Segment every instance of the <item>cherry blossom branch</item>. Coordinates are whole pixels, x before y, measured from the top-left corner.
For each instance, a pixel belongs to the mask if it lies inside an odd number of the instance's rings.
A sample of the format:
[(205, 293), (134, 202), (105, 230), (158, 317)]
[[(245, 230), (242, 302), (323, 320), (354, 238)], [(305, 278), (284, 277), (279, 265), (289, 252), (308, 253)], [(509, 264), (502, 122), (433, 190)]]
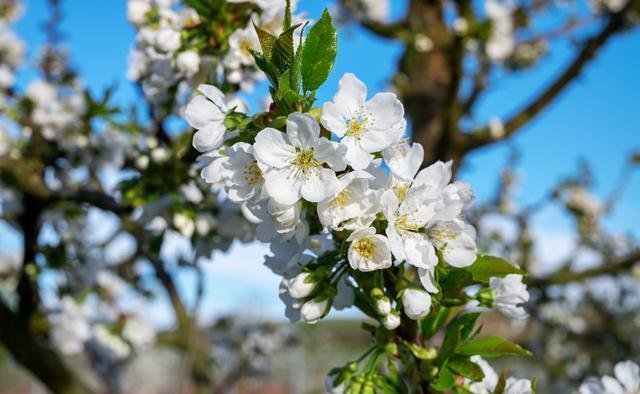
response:
[(626, 15), (633, 0), (621, 11), (611, 15), (609, 21), (598, 33), (587, 39), (582, 49), (566, 69), (560, 73), (552, 83), (520, 111), (509, 119), (504, 125), (504, 132), (502, 136), (492, 136), (490, 128), (486, 126), (467, 135), (466, 142), (462, 148), (466, 152), (509, 138), (532, 120), (557, 98), (564, 89), (577, 77), (581, 74), (584, 68), (594, 57), (597, 52), (612, 36), (621, 31), (624, 25)]

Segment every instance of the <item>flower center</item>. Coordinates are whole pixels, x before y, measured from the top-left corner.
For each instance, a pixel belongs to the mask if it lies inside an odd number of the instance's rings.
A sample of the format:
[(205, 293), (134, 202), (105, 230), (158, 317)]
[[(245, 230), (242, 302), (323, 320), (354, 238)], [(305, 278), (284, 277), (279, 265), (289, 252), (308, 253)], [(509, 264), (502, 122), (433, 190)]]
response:
[(426, 229), (426, 232), (430, 240), (439, 247), (443, 246), (449, 241), (454, 240), (459, 236), (458, 232), (451, 230), (447, 224), (441, 225), (436, 224), (431, 227)]
[(397, 229), (406, 234), (407, 232), (412, 233), (419, 233), (420, 229), (418, 225), (410, 222), (408, 216), (406, 215), (402, 215), (395, 220), (395, 225)]
[(330, 206), (333, 208), (342, 208), (344, 207), (351, 202), (352, 198), (352, 193), (350, 189), (346, 188), (341, 192), (338, 195), (335, 199), (331, 201)]
[(407, 183), (403, 183), (395, 186), (393, 188), (394, 191), (399, 200), (402, 201), (405, 199), (409, 188), (409, 184)]
[(359, 112), (354, 115), (347, 123), (347, 130), (345, 135), (357, 138), (359, 138), (363, 132), (365, 132), (368, 128), (371, 118), (369, 114)]
[(252, 43), (248, 40), (242, 40), (240, 43), (240, 49), (245, 57), (252, 57), (250, 50), (250, 49), (254, 48), (252, 47)]
[(375, 252), (375, 245), (370, 239), (366, 238), (355, 241), (354, 246), (355, 251), (360, 255), (366, 259), (371, 259)]
[(315, 159), (314, 154), (314, 149), (310, 148), (304, 149), (296, 148), (296, 156), (293, 160), (292, 163), (298, 170), (302, 175), (306, 175), (309, 171), (315, 168), (321, 167), (321, 164)]
[(248, 164), (245, 168), (244, 174), (246, 183), (250, 185), (254, 185), (262, 181), (263, 177), (260, 169), (257, 164), (257, 161), (254, 159), (248, 163)]

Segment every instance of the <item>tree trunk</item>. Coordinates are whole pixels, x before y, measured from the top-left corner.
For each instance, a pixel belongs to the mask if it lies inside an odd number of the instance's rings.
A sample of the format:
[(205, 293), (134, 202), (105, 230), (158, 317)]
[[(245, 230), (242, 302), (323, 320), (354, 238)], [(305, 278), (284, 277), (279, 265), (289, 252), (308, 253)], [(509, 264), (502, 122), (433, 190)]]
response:
[(457, 145), (455, 122), (447, 124), (452, 109), (450, 103), (456, 99), (457, 90), (454, 86), (455, 82), (453, 54), (454, 37), (450, 33), (443, 17), (443, 4), (436, 0), (412, 0), (408, 13), (408, 21), (412, 29), (420, 29), (425, 37), (430, 37), (433, 47), (429, 50), (419, 50), (419, 45), (408, 44), (399, 62), (399, 70), (395, 83), (412, 124), (413, 134), (413, 141), (422, 144), (425, 151), (423, 165), (428, 165), (438, 160), (455, 160), (455, 166), (461, 158)]

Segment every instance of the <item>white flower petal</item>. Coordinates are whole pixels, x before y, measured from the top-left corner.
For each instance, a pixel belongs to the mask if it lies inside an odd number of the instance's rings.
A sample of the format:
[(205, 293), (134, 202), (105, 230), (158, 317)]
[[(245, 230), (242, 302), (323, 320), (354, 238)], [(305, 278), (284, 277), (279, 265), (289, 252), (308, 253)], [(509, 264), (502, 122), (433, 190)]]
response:
[(466, 267), (474, 263), (476, 259), (477, 248), (476, 247), (475, 240), (465, 233), (460, 233), (452, 240), (448, 241), (443, 253), (444, 260), (450, 265), (454, 267), (461, 268)]
[(615, 364), (614, 371), (615, 376), (619, 382), (621, 382), (625, 389), (629, 392), (637, 392), (640, 388), (640, 369), (637, 364), (631, 361), (627, 361)]
[(335, 172), (329, 169), (323, 168), (307, 173), (307, 177), (303, 181), (301, 189), (301, 193), (304, 199), (310, 202), (320, 202), (334, 195), (340, 188), (340, 183), (336, 176)]
[(339, 142), (342, 146), (346, 147), (346, 155), (345, 157), (347, 162), (353, 169), (358, 170), (362, 170), (368, 167), (372, 160), (371, 156), (368, 152), (364, 150), (356, 139), (352, 137), (345, 137)]
[(365, 103), (365, 112), (373, 114), (374, 120), (373, 129), (380, 131), (387, 131), (402, 121), (404, 114), (404, 109), (402, 103), (399, 101), (394, 93), (385, 92), (383, 93), (378, 93), (370, 100)]
[(325, 138), (320, 138), (315, 151), (314, 157), (321, 162), (326, 163), (333, 169), (336, 171), (343, 171), (346, 167), (345, 156), (346, 152), (346, 148), (333, 141), (330, 141)]
[(265, 174), (265, 185), (268, 195), (278, 203), (286, 205), (292, 205), (300, 199), (301, 193), (300, 194), (301, 183), (294, 177), (289, 168), (273, 168)]
[(213, 102), (223, 113), (227, 111), (227, 107), (225, 95), (216, 87), (212, 85), (202, 84), (198, 86), (198, 90), (207, 98)]
[(185, 116), (188, 122), (193, 128), (200, 129), (205, 127), (213, 122), (223, 124), (225, 114), (213, 103), (203, 96), (199, 95), (192, 98), (185, 110)]
[(320, 127), (314, 118), (308, 114), (294, 113), (288, 116), (286, 124), (286, 130), (288, 138), (294, 146), (304, 148), (314, 148), (317, 146), (320, 132)]
[(295, 148), (287, 142), (285, 135), (281, 132), (272, 128), (265, 128), (256, 135), (254, 146), (255, 156), (261, 162), (271, 167), (282, 168), (288, 166), (290, 162), (295, 156)]
[(219, 148), (222, 144), (224, 140), (225, 129), (224, 125), (217, 123), (209, 123), (208, 125), (200, 129), (194, 134), (193, 143), (194, 148), (201, 152), (207, 152)]
[(333, 103), (344, 108), (344, 112), (352, 115), (356, 112), (361, 110), (364, 107), (367, 94), (367, 86), (352, 73), (345, 73), (339, 82), (339, 88), (337, 93), (334, 97)]

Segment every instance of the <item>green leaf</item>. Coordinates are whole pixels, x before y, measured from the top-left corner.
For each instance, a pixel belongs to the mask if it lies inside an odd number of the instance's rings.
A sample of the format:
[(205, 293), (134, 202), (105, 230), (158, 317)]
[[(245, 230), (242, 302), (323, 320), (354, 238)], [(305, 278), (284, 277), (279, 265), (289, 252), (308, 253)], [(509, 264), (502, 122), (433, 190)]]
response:
[(453, 373), (448, 367), (443, 367), (438, 374), (435, 382), (431, 384), (432, 388), (438, 391), (443, 391), (447, 390), (451, 388), (455, 385), (455, 378)]
[(469, 360), (468, 358), (457, 357), (448, 361), (446, 365), (449, 368), (454, 372), (459, 375), (465, 377), (474, 381), (481, 381), (485, 376), (481, 368), (475, 363)]
[(503, 394), (506, 384), (506, 376), (504, 372), (502, 372), (499, 377), (499, 379), (493, 392), (493, 394)]
[(302, 51), (302, 65), (301, 69), (302, 77), (302, 86), (305, 91), (313, 91), (319, 88), (327, 79), (333, 67), (337, 52), (337, 34), (330, 15), (326, 9), (321, 18), (311, 29), (305, 41)]
[(479, 256), (471, 266), (464, 269), (472, 274), (473, 279), (481, 282), (488, 283), (491, 277), (495, 277), (502, 278), (509, 274), (515, 274), (526, 275), (525, 271), (501, 258), (492, 256), (488, 256)]
[(446, 363), (447, 359), (453, 355), (456, 348), (460, 342), (461, 334), (461, 325), (455, 322), (449, 326), (446, 333), (437, 357), (435, 364), (443, 367)]
[(290, 70), (291, 80), (291, 87), (294, 91), (299, 92), (301, 85), (301, 78), (302, 56), (302, 47), (303, 37), (304, 30), (308, 22), (301, 28), (300, 35), (300, 43), (297, 48), (294, 57), (292, 66)]
[(292, 90), (291, 88), (291, 84), (290, 71), (286, 70), (280, 77), (278, 81), (278, 96), (279, 98), (283, 97), (285, 92)]
[(532, 354), (528, 350), (524, 349), (518, 345), (500, 337), (493, 336), (471, 340), (457, 347), (456, 351), (458, 354), (470, 356), (475, 355), (479, 355), (483, 357), (488, 358), (510, 355), (528, 356)]
[(273, 47), (277, 39), (274, 35), (260, 28), (254, 23), (254, 27), (258, 36), (262, 51), (265, 60), (270, 61), (272, 56)]
[(474, 279), (472, 274), (466, 270), (462, 269), (455, 268), (451, 268), (448, 270), (442, 270), (438, 278), (438, 283), (443, 291), (448, 293), (452, 291), (457, 291), (462, 288), (475, 284)]
[(459, 317), (456, 323), (461, 326), (460, 336), (461, 334), (461, 340), (464, 341), (468, 340), (473, 332), (475, 325), (477, 320), (481, 313), (468, 313)]
[(437, 332), (446, 324), (450, 316), (451, 308), (443, 307), (438, 307), (437, 310), (431, 313), (424, 319), (420, 322), (422, 335), (424, 339), (428, 339), (432, 337)]
[(272, 86), (277, 87), (278, 85), (278, 78), (279, 74), (272, 66), (270, 62), (264, 57), (264, 55), (252, 49), (249, 49), (255, 60), (256, 64), (259, 69), (263, 71), (269, 80)]
[(283, 31), (284, 31), (290, 28), (292, 23), (291, 6), (291, 2), (290, 0), (286, 0), (286, 6), (285, 13), (283, 21)]
[(282, 73), (283, 73), (291, 68), (293, 61), (294, 54), (293, 43), (293, 37), (294, 31), (301, 25), (295, 25), (283, 32), (276, 40), (273, 46), (273, 50), (271, 60), (272, 64)]
[(184, 4), (192, 8), (198, 12), (198, 14), (203, 15), (209, 15), (209, 14), (211, 10), (209, 6), (205, 0), (185, 0)]

